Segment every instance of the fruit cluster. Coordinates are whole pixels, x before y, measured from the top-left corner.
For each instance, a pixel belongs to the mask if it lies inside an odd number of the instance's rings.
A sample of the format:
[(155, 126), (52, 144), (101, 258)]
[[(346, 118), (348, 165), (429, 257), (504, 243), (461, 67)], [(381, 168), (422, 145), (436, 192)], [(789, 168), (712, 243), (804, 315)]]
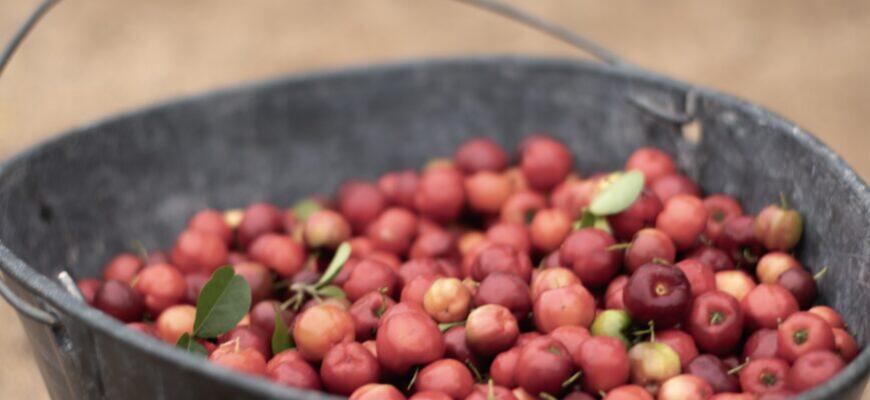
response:
[(85, 279), (77, 283), (87, 302), (144, 333), (208, 357), (211, 362), (285, 385), (364, 399), (605, 399), (783, 399), (817, 386), (838, 373), (860, 351), (836, 310), (816, 303), (816, 280), (789, 251), (799, 242), (803, 228), (801, 215), (782, 201), (748, 216), (734, 198), (719, 193), (702, 197), (699, 186), (678, 170), (672, 157), (655, 148), (640, 148), (629, 157), (622, 171), (579, 177), (567, 146), (545, 135), (527, 137), (518, 147), (518, 166), (495, 141), (479, 137), (464, 142), (450, 159), (435, 159), (421, 169), (385, 173), (377, 182), (351, 181), (342, 185), (333, 199), (313, 196), (284, 211), (270, 204), (254, 204), (243, 210), (205, 210), (194, 215), (169, 252), (120, 253), (105, 266), (102, 279)]

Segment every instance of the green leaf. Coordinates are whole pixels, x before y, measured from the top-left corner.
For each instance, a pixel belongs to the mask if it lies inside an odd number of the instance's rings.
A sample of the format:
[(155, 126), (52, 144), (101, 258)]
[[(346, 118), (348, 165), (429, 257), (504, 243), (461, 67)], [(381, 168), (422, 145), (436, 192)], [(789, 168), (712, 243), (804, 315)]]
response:
[(346, 298), (346, 294), (340, 287), (333, 285), (327, 285), (317, 290), (317, 294), (322, 297), (333, 298)]
[(574, 222), (573, 226), (572, 226), (574, 230), (578, 230), (586, 228), (593, 227), (596, 220), (596, 216), (587, 210), (589, 209), (584, 209), (580, 219)]
[(179, 339), (176, 344), (176, 346), (185, 350), (191, 353), (207, 357), (208, 353), (204, 346), (192, 338), (188, 333), (184, 333)]
[(312, 214), (323, 209), (321, 204), (311, 199), (305, 199), (296, 203), (293, 208), (293, 213), (295, 217), (301, 221), (305, 221)]
[(594, 228), (602, 230), (612, 235), (612, 230), (606, 217), (597, 217), (593, 225)]
[(589, 211), (598, 216), (604, 216), (616, 214), (628, 208), (639, 196), (644, 186), (644, 175), (639, 171), (628, 171), (618, 176), (613, 182), (608, 185), (594, 198), (589, 207)]
[(329, 284), (339, 273), (351, 255), (351, 245), (347, 242), (343, 242), (337, 249), (329, 265), (322, 276), (314, 286), (319, 289)]
[(281, 309), (275, 309), (275, 327), (272, 334), (271, 345), (272, 353), (277, 354), (285, 350), (293, 348), (294, 346), (293, 342), (288, 329), (281, 317)]
[(197, 300), (196, 315), (194, 323), (194, 337), (205, 338), (213, 338), (230, 330), (245, 316), (251, 306), (251, 291), (247, 282), (242, 276), (235, 274), (232, 266), (225, 266), (215, 271), (210, 279), (203, 287)]

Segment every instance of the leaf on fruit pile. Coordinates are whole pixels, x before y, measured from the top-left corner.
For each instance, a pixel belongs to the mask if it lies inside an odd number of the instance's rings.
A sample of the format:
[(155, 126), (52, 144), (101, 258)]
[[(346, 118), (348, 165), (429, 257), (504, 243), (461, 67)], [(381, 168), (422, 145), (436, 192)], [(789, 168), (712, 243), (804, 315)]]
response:
[(211, 278), (203, 287), (197, 300), (196, 315), (194, 325), (194, 337), (205, 338), (214, 338), (228, 331), (237, 325), (249, 310), (251, 303), (251, 291), (247, 282), (242, 276), (235, 274), (232, 266), (225, 266), (215, 271)]
[(281, 317), (281, 310), (276, 308), (275, 319), (275, 327), (272, 334), (271, 345), (272, 353), (277, 354), (288, 349), (292, 349), (294, 345), (288, 329)]
[(208, 356), (208, 353), (204, 346), (191, 337), (188, 333), (184, 333), (179, 339), (176, 344), (176, 346), (185, 350), (191, 353), (204, 356)]
[(611, 183), (602, 189), (602, 191), (593, 199), (588, 208), (591, 213), (597, 216), (604, 216), (616, 214), (628, 208), (639, 196), (644, 186), (644, 175), (639, 171), (628, 171), (620, 175)]
[(578, 230), (588, 228), (595, 228), (600, 229), (608, 233), (612, 234), (612, 230), (605, 216), (598, 216), (586, 209), (581, 216), (581, 218), (575, 221), (572, 226), (573, 230)]
[(337, 249), (329, 265), (322, 276), (314, 286), (319, 289), (329, 284), (339, 273), (351, 255), (351, 247), (349, 243), (343, 242)]
[(339, 287), (335, 285), (327, 285), (317, 290), (317, 295), (321, 297), (334, 298), (346, 298), (346, 293)]

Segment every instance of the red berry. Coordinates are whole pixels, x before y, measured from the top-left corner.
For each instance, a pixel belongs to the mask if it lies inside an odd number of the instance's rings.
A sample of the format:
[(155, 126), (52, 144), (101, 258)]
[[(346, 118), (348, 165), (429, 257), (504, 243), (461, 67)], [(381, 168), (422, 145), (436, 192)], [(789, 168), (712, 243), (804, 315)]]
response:
[(103, 283), (96, 292), (94, 296), (94, 306), (104, 312), (123, 322), (131, 322), (138, 321), (141, 317), (145, 309), (143, 297), (127, 284), (119, 281), (109, 280)]
[(115, 257), (104, 267), (103, 274), (103, 280), (114, 280), (129, 284), (133, 283), (133, 278), (137, 275), (143, 266), (142, 260), (138, 257), (132, 254), (126, 253), (122, 253)]
[(643, 265), (652, 262), (658, 262), (673, 263), (676, 256), (676, 249), (673, 242), (668, 235), (658, 229), (650, 228), (645, 228), (637, 232), (634, 237), (625, 253), (625, 264), (629, 271), (633, 272)]
[(387, 201), (393, 205), (409, 209), (414, 209), (414, 198), (419, 180), (419, 176), (417, 172), (413, 170), (404, 170), (402, 171), (390, 172), (382, 175), (378, 181), (378, 187), (383, 194)]
[(706, 227), (707, 213), (702, 201), (696, 196), (680, 194), (672, 197), (665, 203), (662, 211), (658, 216), (656, 220), (656, 228), (670, 236), (678, 250), (685, 250), (693, 247)]
[(207, 209), (199, 212), (194, 215), (189, 222), (188, 229), (202, 232), (212, 234), (221, 238), (229, 246), (233, 239), (233, 231), (226, 222), (223, 213), (211, 209)]
[(795, 312), (778, 326), (778, 356), (788, 361), (793, 362), (801, 356), (810, 352), (820, 350), (834, 351), (834, 335), (831, 327), (824, 319), (810, 312)]
[(219, 347), (209, 355), (209, 360), (214, 363), (241, 373), (259, 376), (266, 375), (266, 361), (260, 352), (251, 348), (241, 347), (235, 342), (229, 342)]
[(283, 213), (276, 207), (270, 204), (262, 203), (257, 203), (251, 205), (245, 209), (243, 216), (236, 229), (238, 242), (242, 247), (246, 247), (258, 237), (267, 233), (281, 232), (284, 228)]
[(762, 244), (769, 250), (787, 251), (795, 246), (799, 241), (801, 237), (803, 229), (803, 223), (801, 215), (795, 210), (782, 208), (776, 205), (771, 205), (764, 208), (758, 215), (755, 221), (754, 230), (755, 235)]
[(536, 326), (540, 332), (549, 333), (561, 326), (576, 326), (589, 327), (595, 317), (595, 301), (591, 294), (580, 284), (573, 285), (549, 290), (542, 293), (534, 300), (534, 310), (533, 315)]
[(752, 393), (759, 395), (785, 390), (788, 386), (786, 379), (789, 371), (789, 366), (787, 362), (781, 359), (775, 358), (762, 358), (750, 361), (739, 373), (741, 387), (743, 391)]
[(259, 236), (250, 246), (249, 253), (252, 259), (266, 266), (276, 272), (281, 277), (288, 278), (293, 276), (300, 271), (304, 264), (306, 259), (306, 253), (304, 248), (295, 241), (289, 236), (269, 233)]
[(420, 309), (412, 308), (404, 311), (397, 305), (382, 317), (376, 336), (378, 358), (381, 366), (389, 372), (400, 374), (407, 372), (412, 366), (430, 363), (443, 357), (445, 350), (444, 340), (434, 321)]
[(442, 359), (434, 362), (421, 369), (417, 375), (417, 379), (414, 386), (415, 390), (420, 391), (435, 391), (443, 393), (454, 399), (463, 399), (471, 393), (475, 382), (468, 368), (457, 360), (449, 359)]
[(494, 171), (496, 172), (504, 170), (508, 164), (508, 159), (507, 155), (501, 146), (491, 139), (487, 138), (473, 138), (464, 142), (459, 146), (454, 154), (454, 161), (457, 167), (467, 174), (472, 174), (481, 171)]
[(321, 364), (320, 373), (323, 384), (329, 392), (346, 396), (351, 394), (357, 389), (367, 384), (376, 383), (379, 377), (380, 371), (378, 363), (374, 356), (362, 345), (356, 342), (337, 344), (326, 353)]
[(614, 232), (615, 236), (621, 240), (629, 240), (641, 229), (654, 226), (657, 217), (663, 208), (662, 201), (650, 189), (643, 189), (638, 198), (624, 211), (608, 217), (608, 221)]
[(566, 348), (558, 341), (551, 337), (543, 336), (533, 340), (521, 348), (517, 359), (516, 378), (518, 386), (530, 393), (546, 393), (556, 396), (563, 391), (562, 383), (572, 376), (574, 369), (574, 365)]
[(561, 244), (572, 230), (572, 222), (569, 214), (561, 209), (555, 208), (539, 210), (532, 220), (529, 230), (531, 242), (535, 249), (542, 252), (550, 252), (558, 249)]
[(768, 284), (762, 283), (754, 288), (742, 299), (741, 304), (747, 326), (751, 329), (764, 328), (776, 328), (780, 322), (799, 310), (797, 302), (792, 294), (783, 287), (777, 284)]
[(474, 353), (483, 356), (494, 355), (507, 349), (514, 345), (519, 334), (519, 327), (516, 319), (507, 308), (494, 304), (488, 304), (476, 308), (469, 314), (465, 324), (466, 330), (466, 340), (469, 347)]
[(355, 331), (353, 320), (347, 311), (334, 305), (323, 303), (325, 304), (316, 305), (302, 312), (296, 319), (292, 333), (299, 352), (304, 358), (310, 361), (320, 361), (331, 348), (338, 344), (354, 341)]
[(493, 225), (487, 230), (486, 235), (488, 242), (496, 244), (502, 244), (510, 246), (520, 253), (528, 254), (531, 250), (531, 241), (529, 232), (525, 225), (511, 223), (501, 222)]
[(529, 286), (520, 278), (516, 275), (497, 272), (489, 275), (481, 282), (474, 296), (474, 302), (478, 307), (487, 304), (497, 304), (505, 307), (512, 312), (517, 319), (522, 319), (527, 316), (532, 307), (532, 303)]
[(678, 173), (674, 173), (659, 177), (652, 182), (649, 186), (659, 199), (664, 203), (676, 195), (683, 195), (700, 196), (700, 190), (694, 182), (684, 175)]
[(650, 147), (645, 147), (637, 150), (629, 157), (625, 165), (625, 170), (639, 170), (645, 175), (645, 182), (648, 186), (659, 177), (676, 172), (676, 166), (671, 157), (660, 150)]
[(683, 320), (690, 310), (691, 304), (691, 290), (688, 281), (683, 273), (676, 267), (656, 264), (646, 264), (638, 269), (630, 278), (624, 290), (624, 302), (627, 309), (634, 319), (643, 322), (651, 321), (655, 322), (655, 326), (663, 328), (671, 326)]
[(471, 209), (482, 214), (489, 214), (493, 215), (498, 213), (503, 205), (511, 195), (514, 190), (512, 183), (508, 177), (504, 174), (487, 171), (481, 171), (467, 177), (464, 181), (464, 187), (468, 203)]
[(564, 179), (570, 171), (573, 163), (572, 155), (564, 144), (544, 136), (538, 136), (532, 140), (528, 140), (521, 150), (521, 156), (520, 165), (523, 173), (532, 188), (543, 191), (551, 189)]
[(739, 304), (735, 298), (728, 294), (720, 291), (711, 291), (698, 296), (695, 300), (686, 323), (688, 332), (691, 334), (699, 348), (704, 351), (720, 355), (725, 354), (733, 350), (741, 338), (743, 326), (743, 315)]
[(613, 237), (601, 230), (593, 228), (586, 228), (571, 233), (565, 240), (560, 249), (560, 258), (563, 265), (573, 269), (584, 285), (591, 287), (600, 287), (607, 284), (617, 273), (621, 265), (621, 256), (618, 252), (608, 248), (616, 243)]
[(500, 272), (513, 274), (528, 282), (530, 278), (532, 267), (528, 255), (516, 251), (513, 247), (502, 244), (490, 244), (478, 251), (471, 266), (471, 277), (477, 281), (481, 281), (487, 277), (490, 273)]
[(465, 200), (465, 194), (462, 174), (452, 168), (433, 168), (425, 171), (421, 177), (415, 196), (415, 207), (421, 215), (430, 218), (435, 221), (444, 222), (457, 218), (462, 211)]
[(547, 207), (546, 199), (537, 192), (527, 191), (518, 191), (509, 196), (502, 205), (500, 213), (502, 221), (520, 224), (525, 224), (531, 222), (536, 212)]
[(203, 272), (210, 273), (222, 266), (227, 262), (228, 252), (226, 243), (218, 236), (209, 233), (205, 233), (198, 231), (188, 230), (180, 234), (172, 250), (171, 256), (172, 264), (185, 273)]
[(715, 274), (713, 268), (701, 261), (689, 258), (681, 261), (675, 264), (685, 275), (689, 282), (693, 298), (699, 295), (716, 289)]
[(575, 357), (574, 362), (583, 372), (583, 386), (585, 390), (595, 393), (609, 390), (627, 383), (630, 375), (630, 365), (626, 349), (621, 340), (607, 336), (597, 336), (590, 338), (583, 343), (579, 353), (579, 358)]
[(682, 368), (685, 369), (692, 360), (697, 357), (699, 353), (694, 340), (692, 336), (682, 330), (676, 329), (669, 329), (660, 332), (656, 332), (655, 336), (655, 340), (672, 348), (679, 356)]

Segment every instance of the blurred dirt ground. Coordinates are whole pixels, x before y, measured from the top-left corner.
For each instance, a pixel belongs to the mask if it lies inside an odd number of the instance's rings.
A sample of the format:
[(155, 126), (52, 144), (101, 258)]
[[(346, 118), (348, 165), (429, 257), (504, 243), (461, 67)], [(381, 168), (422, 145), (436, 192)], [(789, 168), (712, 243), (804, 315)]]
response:
[[(228, 0), (152, 0), (147, 2), (94, 0), (61, 2), (29, 38), (0, 81), (0, 159), (67, 128), (164, 99), (293, 72), (413, 58), (483, 53), (507, 53), (579, 56), (575, 50), (531, 30), (447, 0), (381, 0), (359, 1), (319, 0), (254, 0), (243, 2)], [(845, 158), (866, 180), (870, 173), (870, 84), (866, 75), (870, 61), (870, 1), (754, 1), (702, 2), (623, 0), (603, 2), (587, 0), (513, 0), (517, 4), (592, 38), (634, 63), (677, 78), (727, 91), (772, 108), (813, 132)], [(47, 397), (19, 324), (7, 304), (0, 300), (0, 319), (10, 321), (0, 333), (0, 399), (39, 399)], [(0, 3), (0, 41), (5, 42), (37, 0), (7, 0)]]

